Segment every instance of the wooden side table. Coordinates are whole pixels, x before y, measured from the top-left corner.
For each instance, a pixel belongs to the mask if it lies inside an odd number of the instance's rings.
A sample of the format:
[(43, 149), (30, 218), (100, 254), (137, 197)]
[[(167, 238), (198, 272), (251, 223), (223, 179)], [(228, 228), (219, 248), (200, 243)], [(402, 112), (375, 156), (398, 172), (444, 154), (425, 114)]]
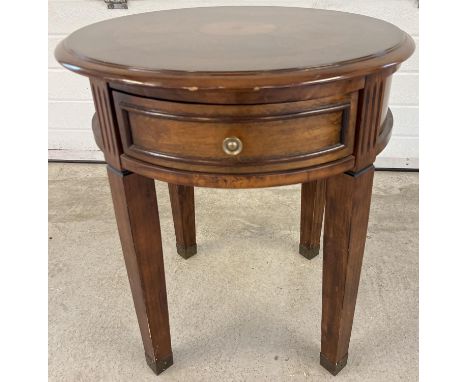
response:
[(323, 10), (279, 7), (210, 7), (154, 12), (118, 18), (87, 26), (73, 33), (60, 43), (56, 51), (56, 59), (68, 69), (89, 77), (96, 110), (92, 125), (96, 141), (105, 155), (117, 222), (148, 365), (158, 374), (173, 364), (158, 209), (153, 178), (169, 183), (178, 253), (186, 258), (196, 253), (194, 187), (247, 188), (302, 184), (300, 253), (309, 260), (318, 254), (323, 214), (325, 204), (322, 316), (321, 364), (335, 376), (346, 364), (367, 228), (376, 155), (386, 146), (392, 131), (392, 114), (387, 107), (392, 75), (414, 50), (414, 42), (407, 34), (391, 24), (361, 15)]

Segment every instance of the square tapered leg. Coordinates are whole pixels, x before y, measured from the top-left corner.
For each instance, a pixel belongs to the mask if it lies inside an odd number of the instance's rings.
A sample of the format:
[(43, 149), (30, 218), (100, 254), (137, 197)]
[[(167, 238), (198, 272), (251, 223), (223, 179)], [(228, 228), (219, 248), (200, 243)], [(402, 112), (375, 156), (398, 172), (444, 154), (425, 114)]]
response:
[(135, 308), (148, 364), (157, 375), (173, 364), (164, 268), (159, 218), (156, 194), (153, 180), (130, 172), (121, 172), (108, 166), (108, 175), (118, 228)]
[(323, 272), (321, 358), (320, 363), (335, 376), (347, 364), (348, 350), (358, 289), (367, 231), (371, 197), (374, 168), (371, 166), (357, 174), (351, 173), (342, 174), (328, 179), (326, 197), (326, 205), (324, 233)]
[(194, 188), (190, 186), (185, 186), (172, 184), (168, 184), (170, 198), (176, 239), (176, 246), (178, 254), (184, 258), (187, 259), (197, 253), (195, 217)]
[(303, 183), (301, 189), (301, 209), (300, 232), (300, 236), (299, 253), (309, 260), (315, 257), (319, 254), (320, 246), (320, 241), (325, 204), (325, 200), (326, 180), (316, 180), (307, 183)]

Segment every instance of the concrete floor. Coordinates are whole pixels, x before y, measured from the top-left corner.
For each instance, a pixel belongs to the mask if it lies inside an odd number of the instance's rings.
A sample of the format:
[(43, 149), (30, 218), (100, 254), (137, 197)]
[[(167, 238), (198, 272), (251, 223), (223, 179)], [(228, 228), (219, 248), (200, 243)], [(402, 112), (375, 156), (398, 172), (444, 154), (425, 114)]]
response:
[(319, 365), (321, 300), (321, 256), (309, 262), (298, 254), (300, 186), (252, 190), (230, 190), (196, 189), (197, 231), (199, 253), (187, 261), (177, 255), (166, 183), (156, 182), (160, 211), (174, 359), (174, 365), (157, 378), (146, 365), (117, 232), (104, 165), (50, 164), (49, 215), (50, 230), (49, 279), (49, 365), (50, 381), (373, 381), (418, 381), (418, 174), (412, 173), (376, 172), (367, 243), (347, 367), (337, 377), (333, 377)]

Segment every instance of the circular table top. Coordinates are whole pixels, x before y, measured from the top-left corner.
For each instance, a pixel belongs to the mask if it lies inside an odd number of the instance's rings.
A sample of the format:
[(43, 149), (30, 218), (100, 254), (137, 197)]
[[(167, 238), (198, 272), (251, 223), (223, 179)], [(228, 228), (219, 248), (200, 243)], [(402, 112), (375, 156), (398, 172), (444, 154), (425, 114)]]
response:
[(109, 79), (153, 85), (170, 78), (188, 76), (193, 80), (198, 77), (225, 76), (280, 75), (286, 73), (300, 73), (304, 79), (318, 81), (360, 69), (370, 71), (403, 61), (413, 52), (414, 44), (410, 37), (394, 25), (374, 18), (350, 13), (306, 8), (276, 7), (204, 7), (152, 12), (116, 18), (93, 24), (78, 30), (61, 42), (56, 51), (57, 60), (68, 68), (86, 75), (102, 76)]

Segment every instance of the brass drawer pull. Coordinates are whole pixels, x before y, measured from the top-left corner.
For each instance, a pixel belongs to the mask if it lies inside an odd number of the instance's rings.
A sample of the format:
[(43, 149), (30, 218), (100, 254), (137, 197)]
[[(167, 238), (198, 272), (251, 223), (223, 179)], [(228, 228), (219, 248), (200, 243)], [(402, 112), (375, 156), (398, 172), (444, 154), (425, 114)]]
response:
[(223, 140), (223, 149), (226, 154), (231, 155), (237, 155), (242, 151), (243, 147), (242, 141), (239, 138), (235, 137), (228, 137)]

